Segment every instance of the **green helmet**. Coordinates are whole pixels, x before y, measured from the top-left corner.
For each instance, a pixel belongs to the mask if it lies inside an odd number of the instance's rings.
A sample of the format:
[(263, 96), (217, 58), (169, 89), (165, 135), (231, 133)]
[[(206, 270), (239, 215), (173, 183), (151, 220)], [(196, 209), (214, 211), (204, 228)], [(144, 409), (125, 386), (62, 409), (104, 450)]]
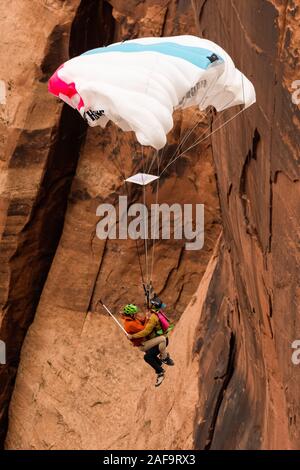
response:
[(138, 312), (138, 307), (136, 305), (132, 304), (127, 304), (123, 309), (124, 314), (127, 315), (133, 316), (134, 314)]

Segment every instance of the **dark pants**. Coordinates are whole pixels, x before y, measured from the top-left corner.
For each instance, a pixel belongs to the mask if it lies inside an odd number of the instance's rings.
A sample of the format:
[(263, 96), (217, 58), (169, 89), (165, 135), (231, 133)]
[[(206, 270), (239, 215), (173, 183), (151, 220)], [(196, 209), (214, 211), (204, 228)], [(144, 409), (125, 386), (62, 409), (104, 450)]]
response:
[[(161, 373), (165, 370), (162, 367), (162, 362), (159, 358), (158, 356), (160, 353), (158, 345), (157, 345), (147, 351), (144, 356), (144, 360), (154, 369), (157, 374)], [(168, 346), (168, 337), (166, 340)]]

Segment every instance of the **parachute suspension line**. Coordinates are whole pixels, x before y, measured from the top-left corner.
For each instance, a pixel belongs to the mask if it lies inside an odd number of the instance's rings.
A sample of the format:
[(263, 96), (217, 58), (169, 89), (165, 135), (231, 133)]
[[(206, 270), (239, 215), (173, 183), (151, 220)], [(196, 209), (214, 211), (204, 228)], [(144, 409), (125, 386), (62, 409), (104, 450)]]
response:
[[(185, 134), (179, 142), (173, 154), (170, 159), (171, 163), (174, 158), (176, 158), (178, 153), (180, 153), (180, 150), (185, 142), (187, 142), (187, 141), (190, 136), (200, 123), (204, 121), (207, 118), (212, 106), (209, 106), (205, 112), (201, 114), (200, 118), (199, 119), (194, 126), (190, 130), (188, 129)], [(200, 109), (210, 89), (213, 88), (219, 77), (217, 76), (213, 82), (212, 80), (212, 82), (205, 92), (201, 100), (198, 104), (198, 108)], [(151, 169), (155, 159), (155, 154), (148, 170), (148, 174), (149, 173)], [(164, 152), (167, 146), (167, 144), (163, 147), (163, 151), (161, 157), (161, 163), (162, 161)], [(205, 129), (204, 134), (206, 131)], [(211, 122), (210, 125), (211, 127)]]
[[(148, 253), (146, 227), (146, 200), (145, 185), (143, 185), (143, 194), (144, 212), (143, 216), (144, 224), (143, 222), (144, 228), (145, 250), (145, 276), (143, 271), (142, 262), (142, 258), (139, 247), (137, 238), (135, 240), (135, 244), (139, 267), (141, 279), (142, 284), (147, 305), (149, 308), (150, 300), (150, 292), (151, 288), (149, 286), (148, 278), (149, 274), (148, 263)], [(124, 173), (124, 179), (128, 201), (129, 199), (129, 190), (128, 183), (126, 179)], [(143, 173), (145, 173), (145, 165), (144, 150), (142, 146), (142, 159)], [(135, 147), (135, 141), (134, 144)]]
[[(139, 267), (141, 278), (143, 289), (146, 296), (146, 285), (144, 277), (143, 269), (142, 268), (141, 257), (138, 245), (138, 242), (136, 238), (135, 240), (136, 252), (137, 254)], [(114, 159), (112, 159), (113, 163), (120, 173), (124, 181), (128, 201), (129, 199), (129, 193), (128, 182), (126, 181), (126, 177), (125, 173), (124, 168), (121, 167), (121, 163), (120, 165), (116, 163)], [(121, 161), (122, 163), (122, 158)]]
[[(149, 174), (156, 158), (157, 158), (159, 151), (160, 150), (155, 150), (149, 167), (147, 170), (148, 175)], [(163, 147), (162, 151), (162, 155), (163, 153), (165, 148), (167, 144)]]
[[(111, 160), (115, 167), (117, 168), (123, 179), (125, 184), (126, 194), (127, 192), (127, 196), (129, 199), (129, 194), (128, 185), (126, 180), (126, 176), (124, 168), (124, 162), (123, 164), (121, 157), (120, 159), (120, 163), (118, 163), (118, 159), (116, 158), (112, 158), (112, 160)], [(117, 144), (119, 144), (119, 137), (117, 132)]]
[[(192, 129), (188, 130), (179, 143), (175, 151), (170, 160), (171, 162), (175, 156), (176, 159), (176, 154), (178, 153), (176, 152), (181, 153), (180, 151), (184, 143), (185, 143), (196, 128), (204, 119), (208, 117), (208, 113), (210, 112), (210, 108), (209, 106), (207, 110), (204, 114), (204, 116), (202, 115), (193, 127)], [(217, 75), (215, 79), (215, 80), (212, 81), (210, 85), (205, 92), (201, 100), (198, 104), (199, 111), (203, 104), (206, 97), (210, 89), (212, 89), (215, 85), (219, 77)]]
[(243, 97), (243, 101), (245, 104), (245, 96), (244, 81), (244, 76), (242, 72), (241, 73), (242, 83)]
[[(135, 240), (135, 244), (139, 267), (142, 284), (145, 296), (146, 294), (146, 284), (144, 276), (144, 274), (142, 266), (141, 256), (138, 244), (138, 240), (136, 238)], [(126, 180), (126, 178), (124, 178), (125, 186), (128, 200), (130, 199), (129, 196), (129, 188), (128, 183)], [(143, 166), (144, 168), (144, 163), (143, 146), (142, 148), (142, 154)], [(133, 142), (134, 146), (136, 149), (136, 144), (134, 139)]]
[(139, 251), (137, 239), (135, 240), (137, 255), (138, 253), (138, 258), (140, 271), (142, 283), (145, 296), (147, 297), (147, 289), (144, 277), (142, 268), (140, 252)]
[[(117, 157), (114, 158), (112, 158), (111, 161), (115, 167), (119, 172), (125, 183), (126, 181), (126, 176), (124, 168), (124, 164), (125, 165), (121, 157), (119, 162)], [(119, 132), (117, 132), (117, 147), (121, 148), (120, 147)], [(115, 149), (116, 148), (112, 149), (115, 150)]]
[(159, 176), (159, 169), (164, 157), (165, 151), (167, 147), (167, 143), (163, 148), (161, 154), (157, 153), (157, 176)]
[[(148, 221), (146, 201), (146, 185), (143, 185), (143, 207), (144, 205), (143, 214), (144, 241), (145, 251), (145, 277), (146, 283), (143, 279), (143, 284), (146, 304), (149, 309), (150, 305), (150, 293), (151, 289), (149, 275), (149, 270), (148, 247)], [(145, 174), (145, 166), (144, 149), (142, 145), (142, 160), (143, 174)], [(139, 244), (136, 243), (137, 249)]]
[[(212, 122), (211, 122), (208, 129), (203, 130), (203, 131), (200, 135), (194, 142), (195, 142), (202, 138), (207, 132), (211, 132), (212, 131), (211, 126)], [(172, 157), (167, 166), (169, 166), (178, 159), (177, 158), (179, 154), (176, 155), (177, 151), (175, 151)], [(221, 118), (221, 114), (219, 114), (216, 119), (215, 122), (215, 123), (219, 121)], [(187, 150), (185, 149), (180, 152), (180, 156), (184, 154)], [(200, 122), (199, 120), (194, 127), (196, 127)], [(206, 116), (204, 117), (207, 117), (207, 113)], [(209, 137), (209, 136), (210, 135), (206, 136)], [(188, 149), (190, 148), (189, 146)]]
[[(176, 147), (176, 149), (172, 155), (170, 159), (171, 160), (175, 157), (176, 159), (176, 154), (180, 151), (180, 147), (184, 144), (191, 134), (202, 121), (208, 116), (209, 110), (203, 115), (203, 113), (192, 129), (188, 130)], [(160, 163), (161, 161), (162, 163), (165, 150), (166, 149), (168, 144), (167, 144), (163, 147), (162, 152), (160, 158)], [(147, 172), (149, 173), (152, 167), (155, 160), (156, 154), (154, 154), (154, 156), (151, 162), (151, 164)]]
[[(158, 198), (159, 194), (159, 178), (157, 179), (156, 188), (155, 207), (155, 215), (154, 228), (154, 232), (153, 234), (154, 236), (152, 244), (152, 253), (151, 262), (150, 281), (150, 286), (152, 286), (152, 280), (154, 264), (155, 248), (156, 237), (157, 221)], [(159, 174), (160, 160), (158, 152), (157, 153), (157, 174)], [(158, 229), (159, 231), (159, 226)]]
[[(166, 143), (164, 147), (162, 149), (158, 150), (156, 150), (153, 157), (150, 165), (147, 171), (148, 174), (150, 172), (153, 165), (155, 161), (155, 158), (158, 162), (162, 162), (165, 150), (166, 150), (168, 144)], [(160, 150), (162, 152), (159, 154)], [(158, 174), (157, 175), (158, 177)]]
[[(172, 157), (160, 175), (161, 176), (166, 169), (176, 161), (178, 157), (183, 155), (187, 150), (185, 149), (178, 154), (176, 149)], [(211, 132), (211, 122), (209, 128), (205, 129), (200, 135), (194, 142), (198, 141), (198, 139), (205, 135), (207, 132)], [(221, 119), (221, 115), (220, 115), (216, 118), (215, 122), (216, 122)], [(199, 121), (198, 121), (192, 130), (201, 122)], [(206, 116), (204, 117), (207, 117), (207, 113)], [(206, 136), (209, 137), (209, 136), (210, 135)], [(188, 148), (189, 150), (189, 147)]]
[(107, 306), (103, 303), (101, 299), (98, 300), (100, 301), (98, 301), (106, 311), (113, 319), (122, 331), (128, 336), (128, 334), (121, 324), (120, 323), (112, 313)]
[(176, 160), (182, 156), (187, 152), (217, 132), (223, 128), (232, 121), (239, 115), (244, 112), (247, 108), (244, 108), (238, 112), (233, 116), (226, 121), (220, 126), (216, 129), (212, 131), (206, 136), (202, 138), (201, 139), (201, 135), (194, 143), (194, 144), (187, 148), (174, 159), (168, 163), (168, 164), (163, 170), (160, 174), (160, 178), (162, 175), (171, 164), (173, 164)]
[(126, 181), (126, 176), (124, 171), (122, 170), (121, 165), (117, 164), (115, 160), (115, 159), (110, 160), (114, 163), (113, 164), (115, 167), (119, 172), (124, 181)]
[[(157, 211), (159, 191), (159, 179), (158, 177), (156, 184), (155, 208), (154, 237), (152, 243), (152, 250), (150, 258), (150, 275), (148, 279), (146, 291), (145, 290), (147, 305), (149, 309), (150, 306), (150, 296), (153, 290), (153, 286), (152, 282), (154, 265), (155, 243), (156, 239), (157, 215)], [(162, 159), (167, 145), (164, 146), (160, 154), (158, 150), (155, 151), (152, 160), (148, 169), (147, 168), (147, 173), (149, 174), (156, 158), (157, 164), (157, 176), (159, 173), (160, 163)], [(152, 231), (152, 225), (151, 227), (151, 233)]]
[(209, 135), (204, 137), (205, 138), (201, 138), (201, 136), (195, 141), (193, 145), (192, 145), (187, 149), (182, 153), (184, 153), (188, 151), (192, 148), (193, 148), (209, 137), (213, 135), (217, 132), (223, 128), (232, 121), (239, 115), (244, 112), (246, 108), (243, 108), (243, 109), (239, 111), (233, 116), (227, 120), (220, 126), (209, 133)]

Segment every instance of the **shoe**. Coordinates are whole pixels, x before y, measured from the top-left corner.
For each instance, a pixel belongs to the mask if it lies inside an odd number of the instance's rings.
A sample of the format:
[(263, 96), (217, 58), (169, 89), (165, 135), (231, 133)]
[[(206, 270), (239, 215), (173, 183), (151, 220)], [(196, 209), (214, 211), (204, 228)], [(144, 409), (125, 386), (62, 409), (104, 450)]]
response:
[(157, 386), (161, 385), (162, 381), (164, 380), (165, 376), (164, 372), (157, 374), (157, 377), (155, 387), (159, 387)]
[(174, 366), (175, 364), (174, 362), (170, 357), (168, 353), (167, 356), (165, 359), (161, 359), (161, 361), (165, 364), (169, 366)]

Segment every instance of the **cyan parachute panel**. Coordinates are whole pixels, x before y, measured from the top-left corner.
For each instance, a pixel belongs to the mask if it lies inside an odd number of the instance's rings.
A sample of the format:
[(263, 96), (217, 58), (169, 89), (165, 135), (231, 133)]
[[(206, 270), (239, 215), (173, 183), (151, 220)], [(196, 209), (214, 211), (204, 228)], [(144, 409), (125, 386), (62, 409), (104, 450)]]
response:
[[(81, 55), (104, 54), (102, 53), (121, 52), (127, 53), (136, 52), (157, 52), (169, 56), (180, 58), (187, 61), (204, 70), (208, 68), (213, 62), (208, 58), (213, 56), (214, 52), (210, 50), (198, 47), (192, 47), (170, 42), (166, 42), (151, 44), (142, 44), (125, 42), (120, 44), (107, 46), (108, 47), (97, 48), (86, 52)], [(223, 61), (222, 57), (217, 57), (215, 60)]]

